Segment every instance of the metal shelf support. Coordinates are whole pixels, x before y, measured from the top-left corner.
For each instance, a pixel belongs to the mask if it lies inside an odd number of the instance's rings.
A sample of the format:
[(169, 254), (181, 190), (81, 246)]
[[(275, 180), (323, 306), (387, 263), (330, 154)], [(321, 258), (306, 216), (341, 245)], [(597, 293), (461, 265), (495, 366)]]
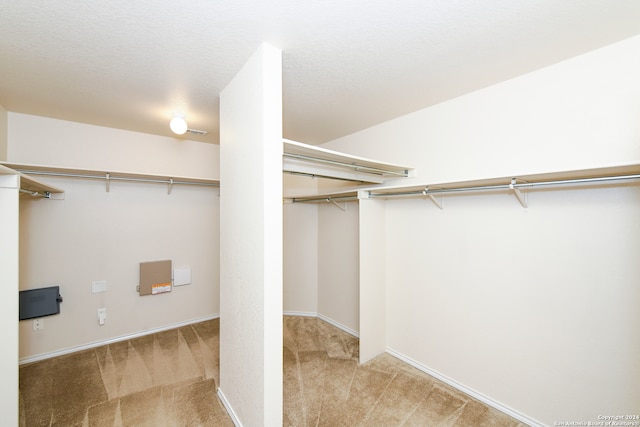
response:
[(523, 194), (517, 186), (516, 188), (517, 182), (516, 178), (512, 178), (511, 183), (509, 187), (514, 193), (514, 194), (520, 203), (523, 207), (524, 208), (528, 208), (526, 197), (526, 191), (523, 196)]
[(437, 200), (433, 194), (429, 192), (429, 187), (427, 186), (423, 192), (424, 195), (431, 199), (431, 200), (438, 208), (442, 210), (443, 208), (443, 198), (444, 197), (440, 196), (440, 201)]

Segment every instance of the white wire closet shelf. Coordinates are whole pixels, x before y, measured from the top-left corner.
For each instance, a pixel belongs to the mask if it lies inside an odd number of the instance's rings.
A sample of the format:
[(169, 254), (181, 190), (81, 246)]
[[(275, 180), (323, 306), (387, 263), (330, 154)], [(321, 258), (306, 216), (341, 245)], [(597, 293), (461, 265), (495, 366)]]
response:
[[(413, 172), (411, 168), (346, 154), (313, 146), (298, 142), (284, 139), (283, 144), (283, 172), (293, 174), (355, 182), (359, 184), (377, 184), (382, 183), (387, 179), (411, 176)], [(31, 176), (50, 176), (87, 179), (100, 179), (106, 181), (106, 192), (110, 191), (110, 183), (114, 181), (125, 181), (167, 184), (169, 195), (174, 185), (193, 185), (219, 187), (221, 182), (217, 179), (209, 179), (193, 177), (174, 176), (117, 171), (88, 169), (69, 167), (0, 162), (3, 167), (11, 169), (19, 173), (27, 179), (36, 180)], [(45, 189), (42, 197), (49, 197)], [(55, 192), (64, 193), (56, 188)]]
[(380, 184), (391, 178), (404, 178), (413, 176), (413, 168), (351, 155), (306, 144), (290, 140), (283, 139), (283, 172), (292, 174), (349, 181), (368, 184)]
[(167, 185), (168, 194), (170, 194), (174, 185), (191, 185), (219, 187), (219, 180), (215, 179), (208, 179), (193, 177), (174, 176), (151, 174), (145, 174), (117, 171), (95, 170), (41, 165), (21, 164), (2, 162), (5, 167), (12, 169), (31, 179), (35, 175), (87, 179), (94, 179), (105, 180), (106, 184), (106, 191), (109, 192), (111, 182), (116, 181), (121, 181), (151, 183), (163, 184)]
[(21, 195), (34, 197), (47, 198), (58, 198), (64, 194), (64, 190), (58, 188), (42, 182), (30, 176), (24, 174), (14, 169), (1, 164), (0, 165), (0, 175), (18, 175), (20, 180), (20, 190)]

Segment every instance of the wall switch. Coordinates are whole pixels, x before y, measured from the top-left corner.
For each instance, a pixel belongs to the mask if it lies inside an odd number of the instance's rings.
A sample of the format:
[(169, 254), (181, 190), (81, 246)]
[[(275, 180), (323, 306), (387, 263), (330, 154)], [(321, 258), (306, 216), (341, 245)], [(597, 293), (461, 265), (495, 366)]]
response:
[(93, 281), (92, 284), (92, 293), (96, 293), (105, 292), (107, 288), (107, 284), (106, 280), (101, 280), (103, 281)]
[(99, 325), (104, 325), (106, 317), (106, 308), (101, 308), (97, 310), (98, 319)]
[(44, 329), (44, 319), (40, 318), (38, 318), (33, 320), (33, 331), (36, 331)]

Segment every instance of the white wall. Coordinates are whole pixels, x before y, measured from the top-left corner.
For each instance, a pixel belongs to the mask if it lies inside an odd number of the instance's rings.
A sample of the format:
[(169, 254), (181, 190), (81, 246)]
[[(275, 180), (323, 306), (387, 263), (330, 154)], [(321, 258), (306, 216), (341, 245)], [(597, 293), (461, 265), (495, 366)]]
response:
[[(640, 245), (640, 187), (634, 186), (538, 191), (529, 193), (529, 209), (522, 208), (512, 195), (446, 196), (444, 211), (437, 208), (427, 199), (389, 200), (386, 204), (386, 228), (387, 348), (493, 401), (529, 421), (553, 425), (555, 421), (596, 421), (599, 414), (638, 414), (640, 398), (640, 315), (637, 309)], [(327, 144), (326, 148), (416, 166), (419, 180), (433, 183), (635, 163), (640, 163), (640, 36), (380, 125)], [(330, 269), (334, 277), (353, 277), (356, 265), (333, 262), (328, 257), (318, 269)], [(319, 211), (320, 236), (333, 225), (324, 208)], [(346, 316), (357, 307), (351, 306), (333, 316)], [(357, 227), (341, 230), (355, 235)], [(320, 296), (326, 282), (319, 280)], [(327, 255), (320, 246), (320, 257)]]
[(416, 167), (417, 180), (435, 183), (577, 169), (632, 162), (640, 160), (640, 119), (640, 86), (637, 77), (640, 66), (640, 35), (555, 65), (402, 117), (332, 142), (322, 147)]
[(606, 413), (637, 413), (640, 397), (638, 361), (640, 357), (640, 316), (634, 307), (640, 299), (638, 258), (640, 253), (640, 187), (550, 191), (529, 194), (529, 209), (523, 209), (511, 195), (447, 197), (443, 212), (423, 200), (387, 201), (388, 272), (387, 279), (388, 347), (509, 407), (548, 424), (562, 420), (597, 421), (597, 416)]
[(347, 329), (355, 332), (359, 332), (359, 294), (358, 215), (359, 211), (357, 202), (347, 202), (345, 211), (330, 203), (324, 203), (318, 204), (318, 313), (328, 318)]
[(318, 217), (316, 204), (294, 203), (283, 204), (283, 308), (285, 313), (296, 314), (316, 315), (318, 311)]
[(65, 167), (191, 177), (214, 179), (219, 178), (219, 146), (195, 141), (178, 139), (54, 119), (9, 112), (9, 138), (8, 161), (38, 165), (52, 165)]
[[(20, 358), (49, 354), (93, 343), (215, 316), (219, 313), (219, 190), (211, 187), (175, 186), (169, 195), (166, 185), (112, 181), (109, 193), (103, 180), (38, 177), (43, 181), (65, 190), (65, 200), (22, 200), (20, 208), (20, 289), (27, 289), (60, 284), (62, 297), (61, 314), (44, 318), (44, 330), (33, 332), (30, 321), (20, 321)], [(218, 146), (190, 141), (181, 141), (130, 132), (13, 113), (9, 113), (9, 161), (50, 165), (203, 177), (211, 177), (217, 173)], [(187, 266), (192, 267), (192, 285), (176, 287), (168, 294), (140, 297), (136, 291), (139, 277), (139, 262), (172, 259), (174, 267)], [(90, 293), (93, 280), (107, 280), (106, 293)], [(107, 320), (104, 326), (98, 326), (96, 309), (107, 308)], [(83, 155), (73, 154), (80, 149)]]

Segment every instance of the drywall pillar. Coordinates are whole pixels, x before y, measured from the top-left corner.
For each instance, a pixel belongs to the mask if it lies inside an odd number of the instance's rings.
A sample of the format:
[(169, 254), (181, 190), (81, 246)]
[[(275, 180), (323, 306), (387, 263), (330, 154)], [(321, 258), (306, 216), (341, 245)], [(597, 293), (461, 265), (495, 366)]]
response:
[(282, 215), (282, 102), (281, 51), (264, 43), (220, 94), (220, 314), (220, 382), (218, 394), (237, 425), (254, 426), (282, 426), (282, 256), (283, 250)]
[(364, 363), (385, 352), (386, 348), (386, 284), (385, 205), (386, 201), (379, 199), (370, 199), (366, 191), (358, 191), (359, 205), (359, 273), (360, 293), (359, 297), (360, 309), (359, 327), (360, 339), (360, 363)]
[(14, 174), (3, 174), (0, 170), (0, 284), (2, 288), (2, 298), (0, 298), (0, 324), (2, 328), (3, 343), (0, 352), (0, 377), (2, 381), (0, 388), (0, 411), (3, 425), (12, 426), (18, 426), (18, 386), (18, 362), (19, 354), (18, 327), (19, 263), (18, 259), (19, 237), (19, 176)]

